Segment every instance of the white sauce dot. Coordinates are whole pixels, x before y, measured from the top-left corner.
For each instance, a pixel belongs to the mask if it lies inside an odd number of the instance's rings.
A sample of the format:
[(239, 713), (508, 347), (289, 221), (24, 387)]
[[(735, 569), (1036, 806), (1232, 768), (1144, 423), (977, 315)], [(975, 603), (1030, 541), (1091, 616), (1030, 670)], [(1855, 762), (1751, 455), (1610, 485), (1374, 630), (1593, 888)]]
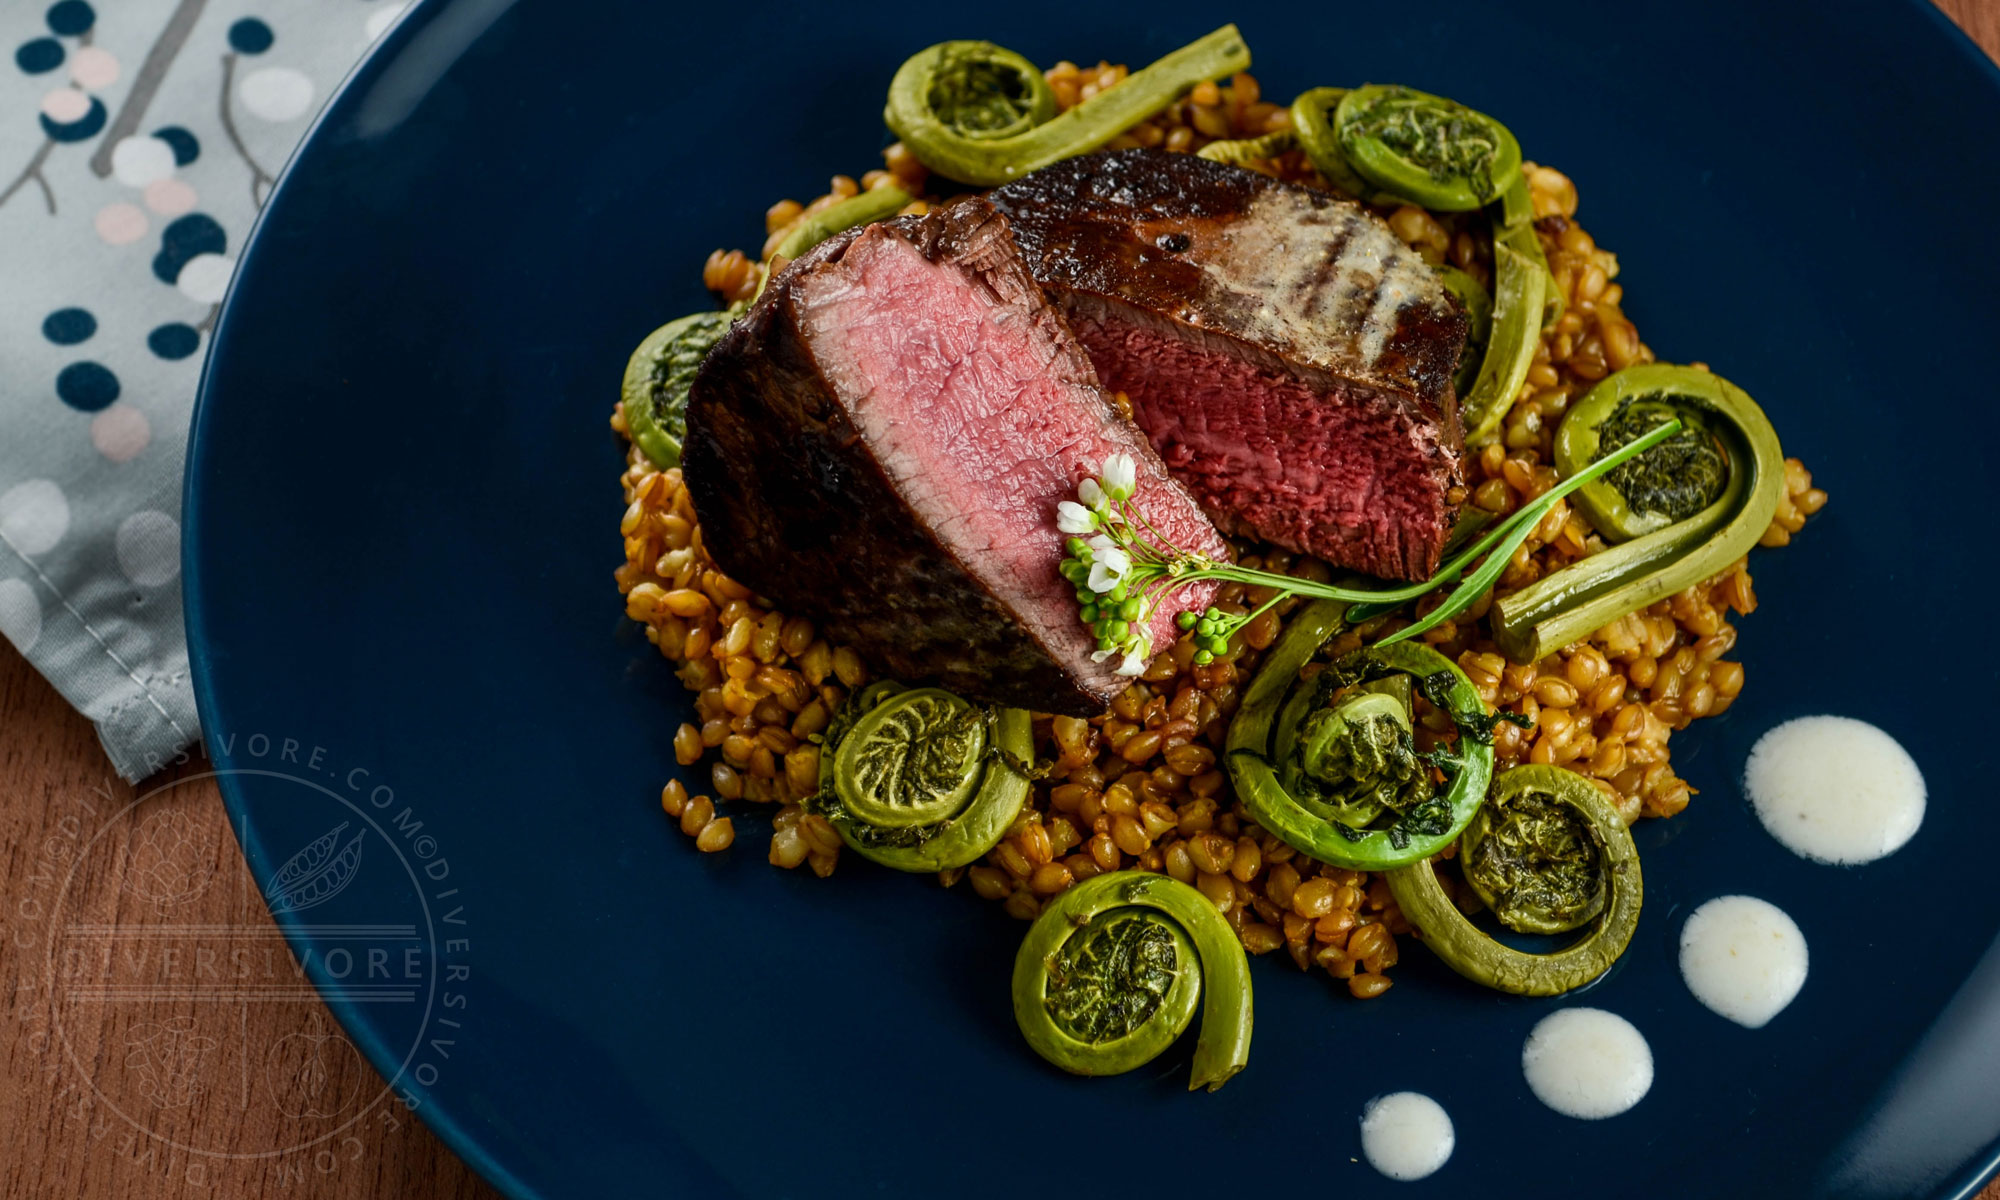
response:
[(1428, 1177), (1444, 1165), (1454, 1149), (1455, 1135), (1449, 1116), (1434, 1099), (1416, 1092), (1399, 1092), (1371, 1099), (1360, 1120), (1363, 1152), (1370, 1164), (1387, 1177), (1401, 1181), (1412, 1181)]
[(1538, 1022), (1523, 1045), (1522, 1068), (1530, 1088), (1541, 1101), (1559, 1113), (1579, 1119), (1601, 1119), (1621, 1114), (1636, 1105), (1649, 1090), (1653, 1079), (1653, 1060), (1645, 1037), (1624, 1018), (1603, 1010), (1579, 1006), (1558, 1011)]
[(1723, 896), (1708, 901), (1694, 911), (1683, 926), (1680, 943), (1680, 967), (1688, 988), (1702, 1004), (1728, 1019), (1753, 1030), (1766, 1024), (1797, 996), (1808, 974), (1808, 949), (1801, 931), (1785, 912), (1763, 900), (1747, 896)]
[(1926, 788), (1918, 766), (1894, 738), (1867, 722), (1836, 716), (1809, 716), (1786, 722), (1765, 733), (1752, 748), (1744, 772), (1744, 788), (1766, 830), (1797, 855), (1828, 864), (1859, 864), (1885, 857), (1903, 846), (1920, 826), (1925, 812)]

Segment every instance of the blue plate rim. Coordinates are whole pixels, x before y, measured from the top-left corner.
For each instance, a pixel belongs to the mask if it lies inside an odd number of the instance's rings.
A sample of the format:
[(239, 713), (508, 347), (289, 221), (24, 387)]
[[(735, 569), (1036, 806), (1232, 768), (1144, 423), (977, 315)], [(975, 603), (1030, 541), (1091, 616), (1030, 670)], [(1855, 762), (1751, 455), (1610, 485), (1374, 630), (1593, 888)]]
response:
[[(200, 512), (209, 442), (202, 435), (213, 415), (207, 398), (235, 329), (236, 277), (260, 250), (267, 217), (284, 194), (300, 185), (294, 168), (326, 130), (344, 119), (355, 98), (425, 28), (458, 0), (420, 0), (371, 46), (334, 89), (287, 158), (245, 238), (235, 274), (221, 304), (200, 375), (189, 428), (182, 487), (182, 593), (195, 703), (204, 738), (219, 708), (210, 661), (202, 550), (206, 534), (200, 522), (189, 518)], [(265, 905), (326, 1007), (375, 1070), (389, 1084), (422, 1093), (415, 1081), (401, 1081), (402, 1059), (354, 1002), (326, 997), (315, 959), (305, 954), (313, 945), (300, 912), (274, 910)], [(491, 1185), (515, 1200), (541, 1200), (545, 1197), (507, 1169), (449, 1108), (427, 1094), (414, 1113), (452, 1152)], [(230, 754), (208, 747), (231, 830), (261, 897), (265, 897), (276, 865), (263, 846)], [(502, 11), (517, 2), (503, 0)]]
[[(208, 396), (234, 332), (237, 290), (233, 281), (221, 304), (199, 378), (189, 429), (183, 475), (181, 581), (192, 680), (198, 716), (205, 732), (218, 708), (209, 653), (210, 644), (201, 551), (206, 535), (195, 515), (201, 508), (209, 441), (203, 435), (214, 415)], [(321, 1000), (381, 1077), (424, 1097), (414, 1114), (457, 1156), (500, 1192), (519, 1200), (544, 1200), (546, 1196), (507, 1169), (445, 1104), (412, 1081), (402, 1081), (400, 1057), (354, 1002), (325, 997), (317, 968), (306, 970)], [(371, 46), (334, 89), (287, 158), (253, 223), (238, 257), (238, 275), (262, 247), (266, 218), (281, 196), (299, 185), (294, 168), (329, 128), (345, 120), (356, 95), (386, 69), (418, 34), (444, 13), (470, 0), (420, 0)], [(209, 748), (216, 779), (237, 845), (262, 895), (272, 873), (230, 753)], [(2000, 65), (1932, 0), (1896, 0), (1900, 8), (1913, 9), (1984, 79), (2000, 109)], [(1969, 1200), (2000, 1173), (2000, 1136), (1948, 1178), (1933, 1200)], [(313, 946), (298, 912), (275, 912), (267, 907), (289, 946), (298, 957)], [(519, 0), (500, 0), (495, 19)]]

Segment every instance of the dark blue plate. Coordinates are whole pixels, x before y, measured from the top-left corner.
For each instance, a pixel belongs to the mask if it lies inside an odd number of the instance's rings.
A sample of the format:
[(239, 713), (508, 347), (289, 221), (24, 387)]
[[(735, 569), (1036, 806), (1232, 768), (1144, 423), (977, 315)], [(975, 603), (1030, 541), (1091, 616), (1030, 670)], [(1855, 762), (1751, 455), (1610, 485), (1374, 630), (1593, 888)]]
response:
[[(2000, 73), (1926, 4), (1584, 4), (1150, 5), (1144, 18), (1065, 3), (869, 7), (454, 0), (423, 5), (347, 83), (289, 169), (244, 256), (209, 361), (188, 473), (186, 583), (205, 729), (226, 781), (251, 866), (284, 897), (282, 919), (356, 1042), (459, 1153), (517, 1196), (1119, 1193), (1191, 1180), (1218, 1194), (1271, 1178), (1394, 1195), (1958, 1196), (1975, 1186), (2000, 1138), (2000, 958), (1986, 956), (2000, 923), (1985, 627), (1990, 570), (1972, 545), (1992, 504), (1983, 464), (2000, 240)], [(1663, 359), (1708, 361), (1750, 390), (1834, 499), (1788, 551), (1755, 555), (1761, 611), (1740, 624), (1750, 687), (1734, 710), (1675, 739), (1675, 763), (1702, 793), (1685, 816), (1637, 830), (1648, 873), (1645, 924), (1617, 972), (1581, 998), (1523, 1002), (1464, 985), (1412, 942), (1386, 1000), (1355, 1004), (1323, 976), (1260, 963), (1252, 1066), (1217, 1095), (1186, 1095), (1187, 1046), (1122, 1079), (1065, 1078), (1020, 1042), (1006, 995), (1020, 925), (973, 897), (847, 859), (831, 881), (770, 869), (757, 820), (727, 855), (699, 856), (656, 806), (688, 698), (620, 610), (618, 444), (605, 424), (627, 351), (661, 320), (707, 305), (698, 271), (711, 247), (758, 245), (764, 206), (875, 165), (885, 84), (904, 56), (942, 37), (989, 37), (1046, 64), (1064, 56), (1143, 63), (1234, 16), (1270, 93), (1365, 80), (1409, 82), (1501, 116), (1531, 156), (1574, 174), (1589, 230), (1620, 255), (1631, 315)], [(1735, 786), (1749, 743), (1779, 720), (1815, 711), (1873, 720), (1904, 741), (1929, 777), (1930, 817), (1907, 849), (1864, 870), (1811, 866), (1766, 837)], [(1795, 915), (1813, 951), (1805, 992), (1765, 1030), (1744, 1031), (1698, 1006), (1677, 977), (1676, 935), (1691, 905), (1736, 891), (1767, 897)], [(1628, 1016), (1655, 1048), (1658, 1082), (1634, 1112), (1594, 1124), (1561, 1118), (1531, 1098), (1518, 1067), (1523, 1035), (1540, 1016), (1580, 1000)], [(1370, 1096), (1408, 1088), (1438, 1097), (1458, 1126), (1456, 1155), (1428, 1182), (1394, 1186), (1360, 1162), (1356, 1118)], [(341, 821), (364, 843), (334, 887), (310, 844)], [(394, 942), (378, 961), (341, 936)]]

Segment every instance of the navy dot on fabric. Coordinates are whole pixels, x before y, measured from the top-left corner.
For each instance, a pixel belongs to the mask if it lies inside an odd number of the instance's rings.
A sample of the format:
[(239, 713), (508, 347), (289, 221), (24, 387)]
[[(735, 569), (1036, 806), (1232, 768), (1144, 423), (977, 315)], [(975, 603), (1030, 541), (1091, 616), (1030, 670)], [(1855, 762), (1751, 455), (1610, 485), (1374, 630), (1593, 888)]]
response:
[(90, 4), (82, 0), (60, 0), (46, 11), (46, 23), (53, 33), (63, 36), (76, 36), (89, 31), (95, 23), (95, 14)]
[(55, 69), (61, 65), (65, 58), (65, 50), (61, 43), (52, 37), (42, 37), (23, 43), (16, 51), (15, 60), (19, 69), (28, 74), (41, 74)]
[(255, 18), (243, 18), (230, 26), (227, 36), (230, 46), (241, 54), (256, 55), (268, 50), (274, 41), (274, 34), (266, 23)]
[(227, 245), (226, 235), (219, 224), (203, 213), (192, 213), (176, 219), (162, 233), (162, 249), (153, 261), (153, 273), (163, 282), (173, 285), (188, 260), (202, 253), (224, 253)]
[(89, 338), (96, 332), (97, 322), (91, 313), (84, 309), (72, 307), (58, 310), (49, 314), (42, 323), (42, 332), (48, 340), (58, 345), (72, 345), (81, 343)]
[(111, 405), (117, 399), (120, 389), (117, 378), (110, 370), (95, 362), (84, 361), (71, 364), (58, 373), (56, 388), (59, 398), (70, 407), (85, 412), (97, 412)]
[(107, 112), (103, 102), (92, 96), (89, 110), (84, 117), (75, 122), (66, 124), (52, 121), (46, 113), (38, 114), (40, 123), (48, 137), (59, 142), (79, 142), (93, 137), (103, 129), (107, 119)]
[(160, 358), (168, 360), (183, 359), (193, 354), (199, 347), (200, 335), (193, 327), (183, 323), (168, 323), (155, 328), (148, 334), (147, 343), (150, 350)]
[(165, 142), (172, 148), (177, 166), (187, 166), (199, 157), (200, 147), (198, 139), (188, 130), (179, 126), (167, 126), (155, 130), (152, 136)]

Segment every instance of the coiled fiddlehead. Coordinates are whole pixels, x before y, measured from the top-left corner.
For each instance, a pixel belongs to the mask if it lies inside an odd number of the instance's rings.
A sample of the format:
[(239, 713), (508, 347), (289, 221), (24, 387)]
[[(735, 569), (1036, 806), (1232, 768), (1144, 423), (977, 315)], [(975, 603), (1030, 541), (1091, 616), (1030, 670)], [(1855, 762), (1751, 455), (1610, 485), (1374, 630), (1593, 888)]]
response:
[(671, 321), (649, 334), (629, 357), (621, 387), (624, 417), (633, 442), (661, 469), (678, 467), (686, 428), (686, 410), (689, 388), (706, 354), (727, 331), (734, 317), (727, 312), (700, 312)]
[(1202, 81), (1224, 77), (1249, 66), (1249, 53), (1237, 29), (1230, 24), (1166, 56), (1095, 96), (1055, 115), (1055, 98), (1038, 69), (1021, 56), (987, 41), (952, 41), (930, 46), (905, 62), (892, 80), (885, 112), (886, 122), (919, 161), (943, 177), (978, 186), (995, 186), (1059, 160), (1099, 148), (1127, 128), (1159, 112)]
[(1368, 203), (1399, 203), (1402, 197), (1387, 193), (1357, 172), (1344, 155), (1333, 123), (1334, 113), (1350, 89), (1334, 87), (1318, 87), (1300, 94), (1291, 105), (1289, 113), (1296, 142), (1314, 168), (1333, 185), (1351, 196)]
[(1331, 120), (1341, 156), (1357, 173), (1384, 190), (1434, 211), (1471, 211), (1497, 199), (1521, 175), (1521, 151), (1511, 132), (1493, 118), (1442, 97), (1395, 85), (1369, 85), (1349, 91), (1340, 98)]
[(1123, 870), (1094, 877), (1056, 896), (1030, 929), (1017, 954), (1012, 979), (1012, 999), (1017, 1022), (1029, 1044), (1048, 1061), (1075, 1075), (1117, 1075), (1149, 1062), (1173, 1043), (1191, 1022), (1198, 997), (1202, 1005), (1202, 1024), (1194, 1054), (1189, 1090), (1219, 1088), (1246, 1065), (1252, 1026), (1252, 995), (1245, 949), (1212, 903), (1198, 891), (1165, 875)]
[(1546, 765), (1516, 767), (1499, 777), (1488, 805), (1460, 845), (1466, 878), (1506, 925), (1524, 931), (1555, 933), (1590, 923), (1581, 940), (1554, 953), (1536, 954), (1509, 947), (1481, 931), (1445, 894), (1430, 863), (1420, 861), (1385, 876), (1399, 907), (1434, 952), (1462, 976), (1497, 990), (1526, 995), (1557, 995), (1602, 976), (1629, 945), (1639, 919), (1643, 886), (1637, 850), (1622, 820), (1596, 785), (1572, 772)]
[(1783, 492), (1784, 454), (1768, 418), (1744, 391), (1711, 372), (1666, 363), (1631, 366), (1601, 381), (1566, 413), (1555, 442), (1556, 466), (1567, 478), (1670, 420), (1680, 420), (1683, 431), (1576, 490), (1577, 506), (1603, 536), (1620, 544), (1584, 558), (1494, 602), (1492, 627), (1503, 651), (1516, 661), (1529, 662), (1586, 636), (1614, 620), (1714, 576), (1753, 547), (1769, 525)]
[(1033, 771), (1030, 716), (1024, 709), (989, 709), (937, 688), (910, 689), (883, 680), (860, 690), (844, 705), (822, 738), (819, 791), (806, 805), (826, 816), (848, 846), (867, 858), (899, 870), (927, 873), (966, 865), (993, 849), (1018, 815), (1027, 796)]
[[(1300, 610), (1261, 666), (1228, 733), (1227, 766), (1238, 796), (1257, 823), (1296, 849), (1320, 861), (1357, 870), (1383, 870), (1428, 858), (1457, 837), (1484, 798), (1492, 767), (1491, 721), (1477, 692), (1456, 665), (1426, 646), (1410, 643), (1370, 647), (1330, 665), (1306, 682), (1298, 676), (1317, 650), (1343, 626), (1344, 604), (1323, 600)], [(1449, 714), (1460, 735), (1454, 748), (1419, 755), (1410, 729), (1413, 691)], [(1441, 792), (1429, 773), (1434, 766), (1447, 775)]]

